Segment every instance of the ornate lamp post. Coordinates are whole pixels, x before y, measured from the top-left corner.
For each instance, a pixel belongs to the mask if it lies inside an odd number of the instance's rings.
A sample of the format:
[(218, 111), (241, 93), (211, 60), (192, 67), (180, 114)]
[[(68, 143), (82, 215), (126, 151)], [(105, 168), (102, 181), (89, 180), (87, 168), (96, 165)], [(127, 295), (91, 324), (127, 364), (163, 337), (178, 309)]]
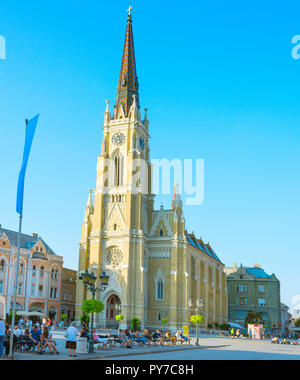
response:
[[(95, 298), (97, 292), (105, 291), (108, 285), (109, 280), (109, 276), (103, 271), (101, 275), (99, 276), (100, 282), (100, 288), (97, 288), (95, 284), (96, 284), (97, 277), (93, 273), (89, 273), (87, 269), (86, 271), (81, 273), (78, 280), (82, 280), (86, 290), (91, 292), (92, 296), (92, 299), (96, 299)], [(94, 353), (94, 344), (92, 332), (94, 327), (94, 313), (92, 313), (91, 326), (91, 331), (89, 341), (89, 353)]]
[[(193, 309), (193, 304), (192, 299), (189, 299), (188, 304), (189, 307), (191, 311), (195, 311), (197, 315), (201, 308), (202, 309), (204, 307), (204, 303), (203, 300), (198, 298), (196, 301), (196, 305)], [(195, 343), (198, 347), (199, 343), (198, 327), (198, 323), (196, 323), (196, 343)]]

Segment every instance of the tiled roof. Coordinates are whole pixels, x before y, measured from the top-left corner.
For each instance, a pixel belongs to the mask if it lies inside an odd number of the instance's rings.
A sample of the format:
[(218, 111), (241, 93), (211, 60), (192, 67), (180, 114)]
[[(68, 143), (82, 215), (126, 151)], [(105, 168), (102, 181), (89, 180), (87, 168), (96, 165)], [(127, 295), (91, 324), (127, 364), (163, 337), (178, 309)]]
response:
[[(37, 236), (29, 235), (21, 233), (20, 246), (20, 248), (27, 249), (31, 249), (38, 240), (42, 241), (46, 249), (48, 254), (56, 255), (55, 253), (41, 237)], [(0, 237), (4, 234), (6, 235), (10, 242), (12, 246), (17, 247), (18, 243), (18, 232), (0, 228)]]
[(118, 85), (117, 96), (115, 107), (118, 115), (118, 113), (123, 105), (125, 116), (127, 117), (131, 106), (133, 102), (133, 95), (137, 96), (136, 100), (139, 108), (138, 87), (138, 80), (136, 70), (135, 55), (133, 35), (132, 22), (131, 14), (128, 18), (126, 34), (125, 42), (120, 73)]
[(246, 268), (246, 272), (249, 274), (254, 276), (254, 278), (269, 278), (273, 276), (268, 275), (262, 268), (258, 268), (254, 267), (256, 268)]
[(186, 230), (185, 233), (186, 237), (188, 244), (189, 244), (203, 253), (209, 256), (217, 261), (221, 263), (221, 261), (209, 244), (205, 244), (202, 240), (203, 239), (197, 239), (194, 234), (189, 234)]

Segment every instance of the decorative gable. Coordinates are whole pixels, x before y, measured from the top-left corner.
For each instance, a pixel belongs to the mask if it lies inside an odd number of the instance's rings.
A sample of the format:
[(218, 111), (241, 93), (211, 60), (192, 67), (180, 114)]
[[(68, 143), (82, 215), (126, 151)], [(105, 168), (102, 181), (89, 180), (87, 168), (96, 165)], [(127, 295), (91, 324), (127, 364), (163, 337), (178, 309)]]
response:
[(107, 219), (104, 228), (104, 230), (109, 231), (118, 231), (121, 229), (126, 229), (126, 223), (118, 203), (116, 202), (115, 202)]
[(42, 240), (40, 239), (38, 239), (36, 243), (33, 245), (32, 250), (33, 253), (38, 253), (40, 257), (41, 256), (45, 256), (47, 254), (47, 250)]
[(11, 248), (11, 244), (6, 234), (4, 232), (0, 238), (0, 248), (9, 249)]

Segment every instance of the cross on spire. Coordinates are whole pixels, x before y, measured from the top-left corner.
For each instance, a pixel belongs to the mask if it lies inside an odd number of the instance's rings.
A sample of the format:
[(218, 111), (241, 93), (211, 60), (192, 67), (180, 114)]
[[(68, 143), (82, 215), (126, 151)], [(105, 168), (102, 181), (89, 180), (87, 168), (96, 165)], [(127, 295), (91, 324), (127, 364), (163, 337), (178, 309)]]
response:
[(129, 9), (127, 11), (129, 16), (131, 16), (131, 14), (132, 6), (129, 6)]

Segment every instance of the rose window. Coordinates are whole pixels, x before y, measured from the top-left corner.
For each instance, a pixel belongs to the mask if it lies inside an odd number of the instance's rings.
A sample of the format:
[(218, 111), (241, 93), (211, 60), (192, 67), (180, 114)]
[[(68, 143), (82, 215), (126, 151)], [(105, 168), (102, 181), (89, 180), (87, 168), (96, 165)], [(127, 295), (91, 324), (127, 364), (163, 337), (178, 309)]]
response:
[(111, 267), (116, 267), (121, 263), (123, 259), (123, 255), (121, 251), (119, 249), (115, 248), (113, 248), (106, 253), (106, 260), (107, 264), (113, 266)]

